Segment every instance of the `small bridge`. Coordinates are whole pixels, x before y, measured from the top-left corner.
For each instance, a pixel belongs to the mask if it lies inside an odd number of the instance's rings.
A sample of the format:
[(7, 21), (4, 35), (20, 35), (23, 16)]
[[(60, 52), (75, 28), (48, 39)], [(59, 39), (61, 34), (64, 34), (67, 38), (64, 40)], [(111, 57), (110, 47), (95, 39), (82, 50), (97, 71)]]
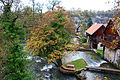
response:
[(120, 70), (116, 69), (107, 68), (99, 67), (86, 67), (86, 70), (94, 71), (107, 72), (113, 72), (120, 73)]

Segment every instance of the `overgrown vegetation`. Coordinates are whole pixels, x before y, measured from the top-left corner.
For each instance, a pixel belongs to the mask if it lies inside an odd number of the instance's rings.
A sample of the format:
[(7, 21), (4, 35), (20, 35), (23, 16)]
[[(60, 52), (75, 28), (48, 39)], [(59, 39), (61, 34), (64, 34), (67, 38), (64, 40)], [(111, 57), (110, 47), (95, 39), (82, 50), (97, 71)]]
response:
[(21, 42), (23, 42), (26, 34), (26, 32), (23, 26), (18, 26), (20, 25), (15, 24), (16, 20), (18, 17), (19, 16), (15, 16), (13, 12), (12, 13), (11, 9), (13, 2), (12, 0), (7, 2), (8, 1), (0, 0), (3, 4), (4, 6), (4, 10), (1, 20), (1, 24), (3, 31), (2, 36), (3, 34), (3, 39), (2, 43), (4, 44), (4, 50), (6, 54), (5, 63), (5, 75), (4, 79), (7, 80), (30, 80), (32, 79), (29, 73), (27, 64), (28, 62), (26, 58), (26, 56), (28, 53), (27, 54), (24, 50), (23, 52), (23, 45), (22, 47)]
[(61, 57), (64, 56), (64, 53), (63, 53), (65, 45), (67, 45), (68, 44), (70, 40), (69, 38), (70, 32), (68, 31), (72, 31), (71, 28), (72, 27), (74, 27), (74, 25), (71, 19), (70, 18), (69, 14), (64, 10), (62, 9), (57, 9), (59, 10), (50, 11), (46, 12), (43, 17), (41, 21), (43, 23), (40, 25), (35, 27), (35, 28), (31, 33), (30, 39), (26, 42), (28, 42), (27, 49), (31, 51), (37, 55), (47, 57), (48, 62), (52, 62), (57, 61), (58, 64), (56, 65), (61, 65)]
[(80, 42), (82, 43), (86, 43), (87, 41), (87, 39), (85, 37), (81, 37)]
[(98, 50), (96, 51), (102, 55), (103, 54), (103, 50)]

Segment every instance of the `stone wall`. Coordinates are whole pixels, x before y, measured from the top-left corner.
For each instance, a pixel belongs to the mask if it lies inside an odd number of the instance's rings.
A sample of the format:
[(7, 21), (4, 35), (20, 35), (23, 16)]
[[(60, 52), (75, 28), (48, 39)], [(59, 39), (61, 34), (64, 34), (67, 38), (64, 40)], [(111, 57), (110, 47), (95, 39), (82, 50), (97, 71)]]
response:
[(105, 54), (104, 57), (106, 59), (110, 62), (116, 65), (117, 65), (118, 68), (120, 68), (120, 49), (115, 50), (111, 50), (107, 48), (106, 47), (104, 54)]

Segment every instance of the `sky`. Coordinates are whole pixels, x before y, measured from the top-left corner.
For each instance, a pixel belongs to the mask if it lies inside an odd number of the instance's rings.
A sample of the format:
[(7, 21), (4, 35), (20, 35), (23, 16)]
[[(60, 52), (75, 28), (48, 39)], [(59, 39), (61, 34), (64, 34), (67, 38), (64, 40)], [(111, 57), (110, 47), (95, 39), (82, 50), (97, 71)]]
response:
[[(63, 6), (66, 10), (70, 10), (74, 8), (75, 9), (81, 8), (79, 9), (83, 10), (110, 10), (113, 6), (112, 7), (113, 4), (111, 2), (108, 4), (109, 1), (114, 1), (112, 0), (61, 0), (61, 6)], [(28, 2), (31, 0), (22, 0), (25, 5), (29, 5), (32, 3)], [(36, 2), (45, 3), (46, 3), (46, 0), (36, 0)]]

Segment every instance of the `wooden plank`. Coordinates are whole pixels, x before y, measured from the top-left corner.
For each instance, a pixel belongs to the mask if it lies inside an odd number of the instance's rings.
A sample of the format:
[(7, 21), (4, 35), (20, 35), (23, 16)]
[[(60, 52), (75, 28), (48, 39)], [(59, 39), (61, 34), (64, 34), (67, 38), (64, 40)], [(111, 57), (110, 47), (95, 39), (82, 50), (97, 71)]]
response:
[(119, 72), (120, 74), (120, 70), (116, 69), (107, 68), (99, 67), (86, 67), (87, 70), (94, 69), (99, 70), (106, 71)]
[(62, 66), (63, 69), (68, 70), (74, 71), (76, 69), (74, 68), (68, 68), (64, 66)]

